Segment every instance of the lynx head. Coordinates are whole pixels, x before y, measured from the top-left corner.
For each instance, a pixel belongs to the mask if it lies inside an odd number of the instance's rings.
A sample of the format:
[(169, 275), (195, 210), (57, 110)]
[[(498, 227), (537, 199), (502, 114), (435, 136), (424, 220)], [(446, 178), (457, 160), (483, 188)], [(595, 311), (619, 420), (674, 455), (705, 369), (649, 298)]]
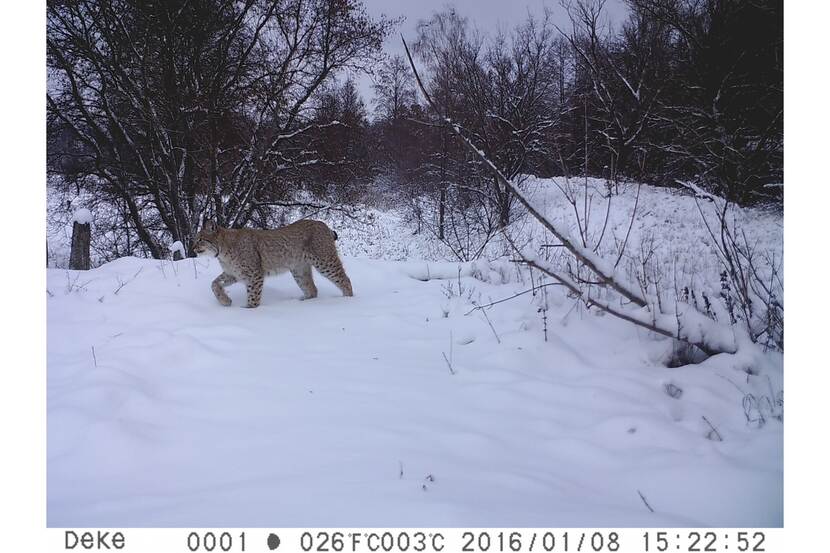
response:
[(221, 229), (218, 228), (215, 222), (206, 220), (203, 224), (202, 228), (197, 234), (194, 241), (193, 249), (197, 256), (211, 256), (215, 257), (219, 255), (218, 243), (219, 233)]

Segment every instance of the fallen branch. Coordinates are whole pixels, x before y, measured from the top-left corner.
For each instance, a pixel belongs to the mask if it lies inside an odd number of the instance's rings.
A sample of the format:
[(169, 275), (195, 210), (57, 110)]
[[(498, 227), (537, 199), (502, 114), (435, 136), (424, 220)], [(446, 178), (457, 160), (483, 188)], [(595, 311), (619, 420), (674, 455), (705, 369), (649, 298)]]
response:
[[(525, 258), (524, 262), (556, 280), (567, 288), (589, 308), (596, 307), (616, 317), (666, 337), (673, 338), (695, 345), (708, 355), (729, 351), (729, 345), (719, 340), (719, 333), (713, 330), (696, 339), (684, 333), (684, 329), (675, 322), (678, 317), (677, 313), (670, 315), (660, 314), (659, 318), (651, 311), (640, 309), (636, 311), (613, 305), (609, 302), (586, 296), (584, 291), (575, 282), (565, 275), (559, 273), (552, 267), (539, 261)], [(704, 326), (712, 327), (715, 323), (701, 314), (697, 321), (699, 330)], [(505, 233), (506, 240), (517, 250), (517, 247)]]

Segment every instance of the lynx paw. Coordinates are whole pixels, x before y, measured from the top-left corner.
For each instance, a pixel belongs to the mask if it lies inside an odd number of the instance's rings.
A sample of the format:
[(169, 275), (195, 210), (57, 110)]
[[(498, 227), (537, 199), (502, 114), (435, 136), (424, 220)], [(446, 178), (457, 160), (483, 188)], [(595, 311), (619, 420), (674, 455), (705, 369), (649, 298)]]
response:
[(221, 305), (226, 306), (226, 307), (232, 305), (232, 300), (227, 296), (223, 296), (225, 297), (217, 297), (218, 300)]

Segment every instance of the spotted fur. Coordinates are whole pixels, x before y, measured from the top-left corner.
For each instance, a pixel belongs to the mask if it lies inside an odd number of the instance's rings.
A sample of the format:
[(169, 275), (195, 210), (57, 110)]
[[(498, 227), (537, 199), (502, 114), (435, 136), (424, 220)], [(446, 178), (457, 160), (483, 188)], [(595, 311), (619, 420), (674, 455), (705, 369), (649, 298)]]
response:
[(193, 248), (197, 255), (217, 256), (223, 271), (212, 283), (212, 290), (220, 303), (228, 307), (232, 301), (225, 291), (226, 287), (238, 281), (244, 282), (247, 288), (247, 307), (255, 308), (260, 304), (264, 277), (290, 271), (304, 295), (304, 299), (317, 297), (317, 290), (312, 277), (312, 266), (335, 284), (345, 296), (353, 296), (351, 282), (344, 269), (335, 245), (336, 234), (323, 222), (312, 220), (301, 220), (281, 228), (270, 230), (248, 229), (229, 229), (217, 227), (215, 223), (207, 221), (196, 237)]

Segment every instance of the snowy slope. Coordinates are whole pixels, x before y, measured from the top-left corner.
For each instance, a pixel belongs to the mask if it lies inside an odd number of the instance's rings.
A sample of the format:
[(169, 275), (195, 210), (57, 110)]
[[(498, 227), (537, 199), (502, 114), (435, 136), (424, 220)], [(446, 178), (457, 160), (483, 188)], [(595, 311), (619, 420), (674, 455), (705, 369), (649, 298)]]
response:
[[(720, 355), (700, 365), (669, 369), (662, 365), (672, 345), (618, 321), (577, 311), (557, 287), (549, 287), (548, 341), (544, 342), (537, 297), (529, 293), (489, 309), (466, 315), (474, 302), (487, 303), (525, 288), (521, 283), (496, 284), (457, 274), (458, 265), (345, 257), (356, 296), (342, 299), (333, 285), (316, 275), (321, 297), (306, 302), (288, 274), (267, 281), (261, 308), (243, 310), (244, 288), (238, 284), (228, 289), (235, 305), (220, 307), (208, 286), (219, 270), (215, 260), (158, 261), (123, 258), (87, 272), (48, 269), (48, 526), (780, 526), (783, 522), (783, 423), (771, 418), (760, 429), (748, 423), (742, 403), (745, 394), (775, 396), (782, 388), (781, 358), (771, 353), (751, 359), (757, 376), (744, 373), (746, 360)], [(704, 417), (715, 426), (722, 441), (717, 441)], [(648, 511), (638, 490), (656, 512)]]

